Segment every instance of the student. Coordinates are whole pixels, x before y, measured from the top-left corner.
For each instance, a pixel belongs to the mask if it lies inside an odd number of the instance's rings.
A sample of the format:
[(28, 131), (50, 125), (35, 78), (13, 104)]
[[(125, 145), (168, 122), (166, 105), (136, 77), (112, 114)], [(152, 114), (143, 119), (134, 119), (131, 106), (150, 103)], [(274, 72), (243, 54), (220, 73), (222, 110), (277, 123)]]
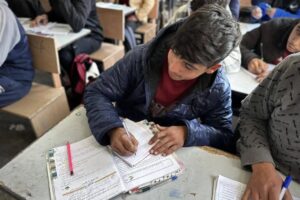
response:
[[(231, 92), (228, 80), (224, 77), (224, 73), (219, 64), (239, 43), (240, 33), (238, 24), (225, 9), (217, 5), (205, 5), (188, 18), (161, 30), (151, 42), (137, 47), (131, 51), (121, 60), (111, 68), (103, 73), (98, 79), (87, 87), (84, 97), (84, 101), (91, 130), (98, 142), (104, 145), (110, 144), (115, 151), (122, 155), (130, 155), (137, 149), (137, 142), (133, 137), (129, 138), (124, 130), (120, 116), (136, 121), (146, 119), (159, 124), (159, 132), (151, 139), (151, 143), (157, 142), (155, 146), (151, 149), (151, 153), (167, 155), (183, 146), (195, 146), (208, 145), (227, 150), (232, 147), (233, 137), (232, 127)], [(111, 102), (116, 102), (115, 107)]]
[[(291, 175), (294, 181), (300, 182), (300, 170), (299, 166), (300, 156), (300, 120), (299, 116), (300, 108), (300, 64), (300, 54), (298, 53), (288, 57), (278, 65), (268, 77), (264, 79), (256, 89), (242, 102), (242, 106), (240, 114), (240, 121), (239, 130), (241, 137), (237, 144), (241, 155), (242, 166), (252, 166), (252, 174), (243, 198), (243, 200), (254, 199), (278, 199), (282, 184), (282, 179), (275, 169), (276, 168), (285, 175)], [(292, 199), (287, 192), (286, 199)]]
[(6, 1), (0, 0), (0, 47), (1, 51), (0, 58), (0, 107), (6, 106), (20, 99), (28, 93), (31, 87), (34, 76), (34, 72), (32, 64), (32, 60), (27, 39), (26, 35), (24, 30), (12, 12), (8, 7)]
[(240, 47), (242, 56), (242, 66), (258, 76), (259, 80), (261, 80), (269, 73), (268, 68), (268, 63), (274, 64), (278, 64), (281, 60), (291, 53), (295, 53), (300, 51), (300, 20), (283, 18), (281, 19), (275, 19), (262, 24), (261, 26), (251, 31), (246, 33), (243, 37)]
[(284, 18), (282, 17), (289, 18), (300, 18), (300, 1), (298, 0), (252, 0), (252, 5), (254, 5), (251, 14), (252, 17), (257, 20), (265, 21), (276, 18)]
[[(192, 0), (187, 3), (179, 8), (178, 9), (173, 16), (169, 21), (167, 25), (170, 24), (174, 23), (179, 20), (188, 16), (199, 8), (206, 4), (210, 4), (215, 3), (229, 10), (228, 4), (229, 6), (229, 0)], [(227, 73), (231, 73), (240, 71), (241, 61), (241, 54), (240, 49), (241, 48), (237, 47), (222, 61), (222, 67), (223, 65)]]
[(95, 51), (101, 47), (102, 39), (103, 41), (102, 29), (99, 23), (97, 15), (96, 8), (95, 0), (50, 0), (49, 2), (52, 8), (49, 13), (37, 16), (32, 22), (32, 26), (36, 26), (39, 24), (44, 24), (48, 23), (48, 19), (50, 21), (69, 24), (74, 32), (79, 32), (81, 29), (86, 28), (91, 30), (90, 34), (82, 38), (77, 40), (72, 44), (66, 47), (59, 51), (60, 63), (67, 72), (69, 72), (73, 61), (75, 56), (81, 53), (89, 54)]
[(17, 17), (24, 17), (34, 19), (35, 17), (44, 13), (44, 11), (41, 4), (39, 0), (6, 0), (10, 9), (12, 10)]

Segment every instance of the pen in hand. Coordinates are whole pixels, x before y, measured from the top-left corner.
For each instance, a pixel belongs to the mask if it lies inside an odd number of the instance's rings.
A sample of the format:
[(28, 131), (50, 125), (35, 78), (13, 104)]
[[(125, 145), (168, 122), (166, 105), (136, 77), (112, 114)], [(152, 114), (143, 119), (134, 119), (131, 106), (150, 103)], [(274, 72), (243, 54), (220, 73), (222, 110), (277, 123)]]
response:
[[(124, 120), (123, 119), (122, 123), (126, 133), (130, 140), (131, 140), (131, 134), (130, 134), (127, 126)], [(136, 152), (133, 154), (136, 155)]]
[(288, 187), (292, 180), (292, 177), (291, 176), (287, 176), (285, 180), (282, 185), (282, 188), (280, 193), (279, 200), (282, 200), (284, 196), (286, 191), (288, 188)]

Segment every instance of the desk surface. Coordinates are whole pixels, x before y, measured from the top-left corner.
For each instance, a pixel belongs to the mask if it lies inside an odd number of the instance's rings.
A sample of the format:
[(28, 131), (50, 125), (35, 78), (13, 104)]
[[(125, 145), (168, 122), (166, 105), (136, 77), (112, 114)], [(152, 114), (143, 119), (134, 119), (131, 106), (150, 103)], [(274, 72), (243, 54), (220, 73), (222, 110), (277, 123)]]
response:
[(240, 27), (242, 35), (246, 34), (245, 33), (250, 31), (260, 26), (260, 23), (247, 23), (239, 22)]
[(103, 8), (113, 9), (118, 10), (123, 10), (125, 16), (127, 15), (135, 12), (135, 8), (130, 7), (125, 5), (110, 3), (102, 2), (97, 2), (96, 5), (96, 7)]
[[(64, 35), (63, 34), (45, 35), (45, 37), (54, 37), (56, 42), (57, 48), (57, 50), (59, 50), (63, 48), (77, 40), (89, 34), (90, 34), (91, 31), (88, 29), (83, 28), (80, 32), (77, 33), (71, 32)], [(28, 32), (29, 24), (29, 19), (30, 18), (18, 18), (28, 35), (29, 34), (34, 34), (36, 33)], [(57, 24), (59, 24), (58, 22)]]
[[(91, 134), (89, 130), (84, 108), (80, 107), (73, 112), (65, 119), (31, 145), (0, 170), (0, 185), (4, 186), (27, 199), (31, 200), (50, 199), (45, 155), (48, 149), (58, 146), (66, 144), (67, 141), (74, 142), (87, 137)], [(232, 158), (195, 147), (183, 148), (176, 152), (180, 159), (184, 162), (186, 169), (182, 175), (175, 181), (164, 185), (144, 193), (135, 195), (128, 195), (115, 198), (116, 199), (126, 199), (130, 200), (145, 199), (160, 199), (164, 200), (171, 199), (185, 199), (185, 200), (200, 199), (207, 200), (212, 198), (213, 181), (216, 176), (220, 174), (229, 178), (246, 183), (249, 177), (250, 173), (241, 169), (240, 159), (236, 158)], [(300, 196), (300, 185), (293, 182), (290, 188), (294, 196)]]

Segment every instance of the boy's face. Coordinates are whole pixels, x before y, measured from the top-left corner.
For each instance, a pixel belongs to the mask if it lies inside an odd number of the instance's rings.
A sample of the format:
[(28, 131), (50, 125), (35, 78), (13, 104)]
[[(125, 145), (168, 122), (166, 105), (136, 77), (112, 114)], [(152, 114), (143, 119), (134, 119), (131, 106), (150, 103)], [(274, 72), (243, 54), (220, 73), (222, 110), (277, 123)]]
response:
[(194, 64), (187, 61), (181, 58), (178, 55), (177, 56), (171, 48), (168, 53), (168, 71), (170, 78), (177, 81), (186, 80), (191, 80), (196, 78), (205, 73), (211, 74), (215, 72), (220, 66), (221, 65), (217, 65), (209, 68), (203, 65), (199, 64)]
[(300, 52), (300, 23), (298, 23), (293, 29), (289, 36), (286, 47), (287, 50), (292, 53)]

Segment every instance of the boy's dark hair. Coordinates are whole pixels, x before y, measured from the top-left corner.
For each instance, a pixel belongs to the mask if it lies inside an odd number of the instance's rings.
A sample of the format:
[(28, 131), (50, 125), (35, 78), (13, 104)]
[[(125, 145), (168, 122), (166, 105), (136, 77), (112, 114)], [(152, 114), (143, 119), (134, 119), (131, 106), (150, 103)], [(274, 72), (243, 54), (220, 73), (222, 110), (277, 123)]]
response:
[(200, 8), (201, 7), (207, 4), (217, 4), (225, 8), (226, 8), (226, 7), (229, 3), (231, 1), (227, 0), (192, 0), (190, 6), (190, 7), (192, 11), (193, 12)]
[(171, 43), (171, 47), (177, 55), (189, 62), (196, 64), (201, 64), (208, 67), (213, 66), (223, 60), (239, 43), (241, 39), (241, 33), (238, 24), (224, 8), (215, 4), (208, 4), (199, 9), (186, 19), (177, 31)]

